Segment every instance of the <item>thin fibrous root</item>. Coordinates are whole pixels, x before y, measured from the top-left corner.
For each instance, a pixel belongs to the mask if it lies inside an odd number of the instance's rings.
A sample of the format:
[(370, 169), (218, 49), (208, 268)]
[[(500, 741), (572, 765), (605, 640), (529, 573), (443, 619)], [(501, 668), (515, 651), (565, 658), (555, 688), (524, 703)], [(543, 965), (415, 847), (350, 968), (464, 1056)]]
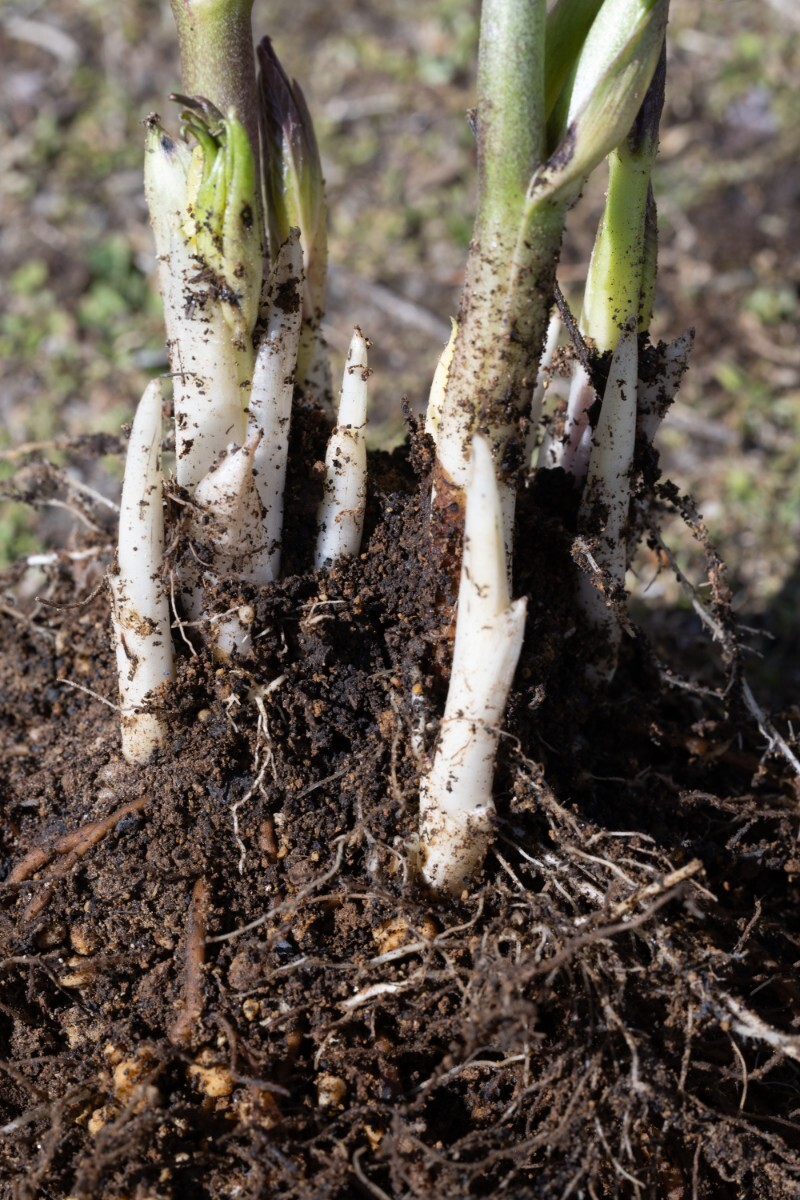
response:
[(480, 868), (492, 837), (494, 807), (492, 785), (499, 731), (522, 644), (526, 617), (526, 600), (511, 601), (508, 588), (500, 496), (490, 447), (486, 440), (477, 434), (472, 443), (471, 470), (467, 488), (464, 545), (452, 670), (440, 737), (432, 768), (421, 782), (420, 823), (424, 880), (434, 889), (459, 895), (466, 881)]

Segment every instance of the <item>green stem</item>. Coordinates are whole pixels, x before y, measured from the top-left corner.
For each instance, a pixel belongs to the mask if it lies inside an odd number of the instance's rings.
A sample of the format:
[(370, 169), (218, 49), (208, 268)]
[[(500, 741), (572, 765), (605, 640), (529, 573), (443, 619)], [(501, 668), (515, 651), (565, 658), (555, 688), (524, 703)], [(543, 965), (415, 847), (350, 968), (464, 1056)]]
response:
[(190, 96), (201, 96), (209, 100), (225, 115), (234, 107), (240, 120), (247, 130), (256, 163), (259, 159), (258, 123), (254, 54), (250, 18), (254, 0), (170, 0), (179, 38), (183, 91)]
[(583, 333), (592, 338), (601, 352), (615, 349), (622, 329), (630, 316), (639, 314), (644, 250), (645, 216), (650, 179), (649, 164), (639, 162), (616, 150), (609, 157), (609, 186), (601, 225), (593, 252), (587, 281), (581, 325)]
[(651, 176), (657, 153), (659, 121), (664, 99), (665, 58), (663, 54), (629, 135), (609, 157), (609, 183), (605, 208), (592, 255), (587, 281), (581, 325), (584, 333), (594, 339), (600, 351), (614, 350), (628, 318), (635, 315), (640, 333), (648, 328), (651, 315), (656, 263), (655, 208), (651, 185)]
[(516, 228), (520, 211), (532, 173), (543, 160), (545, 127), (544, 62), (546, 15), (546, 0), (482, 0), (477, 90), (478, 185), (479, 189), (476, 231), (494, 233), (512, 217), (512, 226)]
[(478, 209), (458, 318), (458, 334), (444, 399), (439, 430), (439, 461), (447, 478), (459, 488), (465, 487), (471, 436), (476, 429), (486, 434), (493, 446), (502, 482), (509, 483), (519, 463), (514, 443), (534, 386), (539, 353), (546, 333), (565, 209), (563, 204), (548, 201), (526, 206), (529, 181), (545, 156), (544, 42), (546, 7), (544, 0), (483, 0), (478, 78)]

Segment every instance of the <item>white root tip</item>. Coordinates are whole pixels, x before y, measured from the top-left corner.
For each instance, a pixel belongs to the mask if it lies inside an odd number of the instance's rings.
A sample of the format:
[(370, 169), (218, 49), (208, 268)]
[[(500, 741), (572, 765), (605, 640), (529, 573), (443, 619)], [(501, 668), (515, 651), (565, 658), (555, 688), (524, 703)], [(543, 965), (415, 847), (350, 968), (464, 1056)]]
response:
[(343, 558), (356, 556), (360, 550), (366, 498), (367, 469), (365, 433), (369, 375), (366, 340), (357, 327), (351, 341), (344, 373), (336, 426), (331, 433), (326, 454), (326, 473), (323, 498), (317, 514), (318, 533), (314, 566), (319, 568)]
[(138, 712), (150, 692), (174, 675), (168, 600), (160, 577), (165, 543), (160, 461), (161, 427), (161, 383), (156, 379), (147, 386), (137, 410), (131, 431), (121, 501), (117, 572), (110, 576), (120, 697), (123, 755), (129, 763), (145, 763), (165, 737), (165, 726), (156, 714)]
[(420, 809), (420, 835), (423, 853), (423, 878), (432, 889), (458, 895), (480, 867), (492, 838), (493, 809), (492, 786), (499, 733), (524, 636), (526, 600), (510, 601), (502, 526), (502, 507), (490, 447), (478, 434), (472, 441), (470, 473), (466, 490), (465, 534), (452, 671), (439, 742), (430, 773), (421, 782)]

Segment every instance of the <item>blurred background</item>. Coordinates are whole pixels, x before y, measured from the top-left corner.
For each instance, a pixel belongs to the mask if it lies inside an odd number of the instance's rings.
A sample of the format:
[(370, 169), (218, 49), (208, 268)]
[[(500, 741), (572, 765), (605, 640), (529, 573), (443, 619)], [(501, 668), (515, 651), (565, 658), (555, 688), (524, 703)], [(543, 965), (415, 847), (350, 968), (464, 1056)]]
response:
[[(784, 650), (795, 648), (800, 518), (800, 11), (795, 0), (729, 0), (723, 5), (673, 0), (669, 38), (670, 76), (656, 184), (661, 226), (661, 253), (655, 334), (669, 339), (691, 324), (698, 329), (692, 368), (659, 440), (667, 473), (694, 498), (729, 566), (737, 608), (755, 625), (767, 620)], [(165, 362), (150, 235), (141, 184), (142, 118), (153, 109), (176, 129), (167, 94), (179, 86), (176, 44), (167, 0), (0, 0), (0, 419), (0, 484), (22, 465), (32, 442), (112, 498), (122, 476), (119, 459), (59, 450), (62, 441), (91, 431), (115, 434), (129, 417), (145, 383)], [(255, 0), (254, 25), (259, 34), (269, 33), (288, 72), (301, 82), (315, 117), (327, 180), (331, 224), (331, 280), (327, 332), (337, 377), (355, 321), (374, 341), (372, 443), (388, 445), (402, 437), (401, 397), (421, 409), (457, 300), (473, 214), (474, 144), (464, 114), (473, 102), (478, 0), (351, 0)], [(599, 177), (572, 212), (561, 266), (561, 285), (577, 311), (605, 184)], [(5, 503), (0, 511), (0, 561), (39, 550), (50, 526), (25, 506)], [(689, 539), (675, 525), (668, 537), (688, 569), (703, 569)], [(649, 596), (685, 604), (664, 574), (650, 586)]]

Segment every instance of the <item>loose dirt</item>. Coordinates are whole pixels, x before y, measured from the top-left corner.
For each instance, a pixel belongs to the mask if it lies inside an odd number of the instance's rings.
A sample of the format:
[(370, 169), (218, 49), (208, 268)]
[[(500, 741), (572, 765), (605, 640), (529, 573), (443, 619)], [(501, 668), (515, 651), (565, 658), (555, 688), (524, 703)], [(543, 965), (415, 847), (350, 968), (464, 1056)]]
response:
[[(428, 531), (430, 447), (413, 425), (406, 448), (373, 456), (363, 555), (331, 573), (307, 570), (321, 477), (298, 466), (324, 458), (325, 422), (305, 408), (295, 417), (284, 579), (266, 589), (232, 586), (215, 599), (219, 610), (249, 603), (255, 611), (253, 654), (231, 665), (214, 662), (191, 627), (177, 629), (178, 679), (157, 698), (171, 730), (170, 743), (146, 769), (120, 759), (108, 596), (100, 585), (112, 549), (107, 533), (89, 530), (51, 565), (35, 606), (1, 605), (0, 722), (4, 761), (0, 903), (0, 1197), (190, 1200), (515, 1197), (652, 1197), (675, 1200), (797, 1197), (800, 1193), (798, 923), (797, 788), (782, 757), (770, 754), (744, 702), (735, 643), (728, 637), (726, 669), (684, 622), (646, 636), (630, 625), (619, 672), (607, 693), (588, 692), (579, 672), (585, 648), (574, 626), (574, 530), (559, 473), (543, 472), (521, 495), (514, 593), (530, 596), (527, 637), (502, 739), (496, 780), (497, 836), (480, 881), (456, 901), (435, 901), (420, 890), (414, 872), (418, 790), (445, 700), (448, 629), (441, 602), (452, 586), (452, 566), (432, 551)], [(722, 574), (708, 610), (723, 631), (731, 630)], [(649, 490), (651, 508), (682, 505), (674, 489)], [(176, 506), (174, 554), (183, 549)]]

